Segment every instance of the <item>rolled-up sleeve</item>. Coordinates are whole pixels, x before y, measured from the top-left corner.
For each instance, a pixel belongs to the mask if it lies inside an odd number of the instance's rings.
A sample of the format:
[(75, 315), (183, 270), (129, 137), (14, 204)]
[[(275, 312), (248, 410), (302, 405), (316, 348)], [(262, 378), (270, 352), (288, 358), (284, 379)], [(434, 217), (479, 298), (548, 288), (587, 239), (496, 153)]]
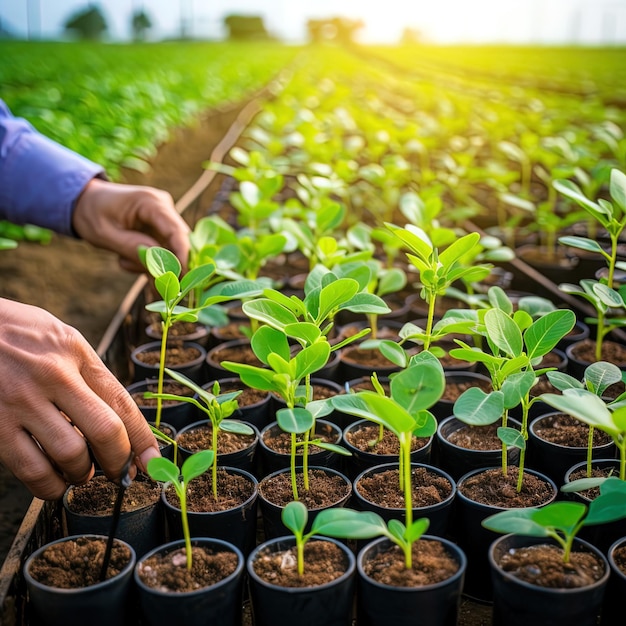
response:
[(33, 224), (70, 236), (74, 236), (72, 228), (72, 212), (76, 201), (87, 183), (96, 176), (104, 177), (103, 167), (49, 139), (37, 131), (25, 120), (13, 116), (4, 102), (0, 99), (0, 217), (17, 224)]

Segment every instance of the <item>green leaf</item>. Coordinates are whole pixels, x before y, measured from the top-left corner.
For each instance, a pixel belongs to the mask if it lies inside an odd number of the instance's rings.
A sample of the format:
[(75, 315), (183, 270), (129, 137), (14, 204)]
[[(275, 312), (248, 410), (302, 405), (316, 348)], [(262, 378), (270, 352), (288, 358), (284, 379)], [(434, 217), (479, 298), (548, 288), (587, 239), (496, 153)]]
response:
[(499, 512), (484, 519), (481, 523), (484, 527), (495, 532), (506, 534), (511, 533), (522, 535), (540, 537), (545, 537), (549, 536), (549, 530), (533, 520), (534, 509), (530, 508), (515, 508)]
[(299, 380), (322, 369), (327, 364), (330, 354), (330, 344), (326, 341), (321, 341), (303, 349), (297, 353), (294, 359), (295, 365), (295, 378)]
[(244, 302), (242, 306), (243, 312), (250, 318), (263, 322), (276, 329), (283, 330), (286, 325), (297, 323), (298, 319), (290, 310), (268, 298), (260, 298), (255, 300)]
[(489, 338), (497, 348), (509, 356), (518, 356), (522, 353), (523, 347), (523, 341), (522, 334), (519, 328), (510, 317), (500, 310), (496, 309), (491, 309), (485, 313), (485, 324), (487, 332)]
[(457, 418), (465, 423), (476, 425), (486, 425), (494, 423), (501, 418), (504, 412), (504, 394), (500, 391), (493, 391), (488, 394), (478, 387), (470, 387), (459, 396), (454, 404), (453, 413)]
[(301, 536), (304, 532), (308, 519), (308, 511), (305, 505), (299, 501), (291, 501), (281, 510), (281, 520), (283, 524), (297, 536)]
[(332, 508), (319, 511), (312, 523), (311, 533), (331, 537), (357, 540), (373, 538), (384, 534), (386, 530), (386, 525), (384, 521), (378, 514), (368, 511), (358, 511), (347, 508)]
[(174, 301), (176, 301), (180, 294), (180, 285), (178, 279), (174, 273), (168, 271), (155, 278), (154, 284), (156, 289), (161, 296), (167, 307), (169, 309)]
[(276, 416), (279, 427), (284, 431), (290, 433), (301, 434), (306, 432), (312, 428), (314, 424), (314, 419), (312, 414), (306, 409), (299, 406), (294, 408), (284, 408), (280, 409), (276, 412)]
[(450, 267), (462, 257), (473, 249), (478, 243), (480, 239), (480, 234), (475, 232), (465, 235), (457, 240), (439, 254), (439, 262), (445, 267)]
[(269, 364), (269, 355), (276, 354), (281, 357), (284, 361), (289, 361), (291, 357), (291, 353), (287, 337), (283, 332), (271, 326), (267, 326), (263, 325), (258, 328), (252, 336), (251, 341), (251, 346), (254, 353), (262, 363)]
[(162, 482), (167, 482), (176, 483), (179, 481), (180, 473), (178, 466), (176, 465), (170, 460), (164, 457), (154, 457), (148, 462), (147, 471), (150, 477), (154, 480)]
[(574, 326), (576, 321), (576, 317), (572, 310), (564, 310), (553, 311), (544, 315), (534, 322), (524, 333), (524, 342), (526, 345), (528, 357), (532, 359), (545, 356), (549, 352), (555, 348), (559, 341), (569, 333)]
[(390, 382), (391, 397), (411, 415), (415, 415), (420, 411), (431, 407), (442, 397), (446, 384), (444, 371), (440, 361), (429, 352), (425, 351), (417, 355), (411, 362), (409, 367), (397, 373)]
[(626, 212), (626, 174), (616, 169), (612, 169), (610, 177), (610, 194), (612, 199), (619, 207), (621, 211)]
[(204, 450), (197, 452), (186, 458), (182, 465), (181, 472), (185, 483), (189, 483), (194, 478), (205, 472), (213, 463), (215, 455), (213, 450)]
[(526, 447), (526, 440), (520, 431), (510, 427), (497, 427), (497, 434), (500, 440), (509, 448), (517, 448), (523, 451)]
[(178, 278), (181, 272), (181, 265), (177, 257), (170, 251), (164, 248), (155, 246), (147, 249), (145, 257), (146, 259), (146, 266), (150, 274), (155, 278), (167, 272), (171, 272)]
[(564, 236), (558, 238), (559, 243), (579, 249), (600, 254), (603, 252), (603, 248), (594, 240), (575, 236)]
[(358, 284), (355, 280), (348, 278), (341, 278), (322, 288), (319, 295), (319, 310), (316, 316), (317, 321), (320, 322), (326, 319), (338, 309), (342, 305), (349, 301), (357, 292), (358, 288)]

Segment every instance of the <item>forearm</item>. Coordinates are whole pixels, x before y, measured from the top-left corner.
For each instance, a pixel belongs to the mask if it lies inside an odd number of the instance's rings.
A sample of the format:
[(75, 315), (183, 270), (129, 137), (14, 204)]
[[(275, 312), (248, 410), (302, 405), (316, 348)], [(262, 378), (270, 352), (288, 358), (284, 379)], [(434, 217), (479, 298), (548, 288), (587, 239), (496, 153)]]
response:
[(88, 182), (95, 177), (103, 175), (103, 168), (40, 134), (25, 120), (11, 116), (5, 108), (0, 106), (0, 218), (19, 224), (29, 223), (48, 228), (65, 235), (74, 235), (72, 228), (72, 213), (77, 199)]

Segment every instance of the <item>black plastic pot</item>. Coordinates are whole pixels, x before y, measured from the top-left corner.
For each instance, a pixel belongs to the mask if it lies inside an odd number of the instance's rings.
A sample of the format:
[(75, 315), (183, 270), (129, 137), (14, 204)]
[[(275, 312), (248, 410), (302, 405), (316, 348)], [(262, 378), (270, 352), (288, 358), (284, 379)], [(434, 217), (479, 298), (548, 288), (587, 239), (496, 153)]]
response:
[[(171, 425), (178, 431), (194, 421), (196, 418), (195, 407), (188, 402), (181, 401), (173, 403), (168, 401), (163, 401), (161, 409), (161, 421)], [(142, 397), (145, 391), (157, 392), (157, 381), (155, 377), (134, 382), (125, 388), (131, 394), (137, 394)], [(147, 421), (154, 423), (156, 418), (157, 410), (154, 399), (149, 405), (146, 400), (142, 405), (141, 400), (135, 399), (139, 409)], [(179, 384), (171, 379), (164, 379), (164, 385), (171, 384)]]
[(626, 594), (626, 574), (617, 564), (615, 558), (615, 553), (618, 549), (623, 550), (626, 545), (626, 536), (616, 540), (609, 548), (607, 552), (607, 557), (610, 569), (610, 573), (608, 585), (606, 589), (601, 619), (601, 626), (623, 626), (624, 620), (624, 611), (623, 607)]
[[(436, 434), (436, 451), (437, 465), (452, 476), (456, 480), (468, 472), (478, 469), (499, 464), (502, 458), (502, 447), (492, 450), (478, 450), (459, 446), (449, 441), (450, 434), (467, 425), (454, 416), (450, 415), (439, 423)], [(507, 463), (514, 466), (519, 460), (519, 449), (510, 447), (507, 450)], [(520, 429), (522, 425), (510, 417), (507, 421), (507, 425)]]
[[(263, 437), (270, 433), (278, 433), (282, 432), (276, 420), (264, 428), (260, 434), (258, 449), (260, 464), (264, 475), (289, 467), (290, 463), (290, 454), (276, 451), (267, 445)], [(337, 469), (342, 469), (342, 456), (329, 450), (319, 449), (309, 453), (309, 464)], [(322, 419), (316, 419), (316, 435), (324, 435), (329, 437), (334, 444), (340, 444), (342, 431), (337, 425)], [(301, 455), (295, 460), (298, 466), (302, 465)], [(302, 447), (298, 446), (298, 454), (302, 454)]]
[(351, 623), (355, 582), (356, 564), (355, 556), (347, 546), (333, 539), (313, 536), (311, 540), (321, 540), (334, 543), (344, 552), (347, 564), (346, 572), (341, 576), (326, 584), (315, 587), (283, 587), (269, 583), (259, 577), (254, 570), (254, 562), (260, 554), (273, 554), (288, 549), (294, 545), (295, 541), (293, 537), (281, 536), (266, 541), (256, 547), (247, 559), (247, 567), (251, 600), (255, 626), (341, 626), (345, 626)]
[[(527, 546), (554, 542), (549, 538), (512, 535), (504, 535), (495, 540), (489, 550), (489, 559), (493, 588), (493, 626), (553, 626), (557, 624), (576, 624), (576, 626), (596, 626), (601, 611), (610, 571), (606, 557), (592, 545), (576, 538), (572, 547), (573, 551), (585, 551), (594, 553), (605, 565), (605, 571), (601, 578), (593, 584), (586, 587), (570, 588), (548, 588), (528, 583), (503, 570), (498, 564), (501, 555), (512, 550)], [(623, 612), (620, 621), (623, 623)]]
[[(541, 428), (542, 420), (561, 415), (557, 410), (539, 417), (532, 422), (529, 427), (529, 435), (527, 453), (527, 466), (547, 475), (558, 485), (565, 483), (565, 473), (574, 465), (587, 459), (588, 447), (576, 447), (561, 445), (542, 438), (537, 434), (537, 430)], [(613, 440), (603, 445), (593, 446), (592, 451), (592, 459), (615, 457), (616, 448)]]
[[(565, 351), (568, 358), (568, 368), (567, 372), (572, 376), (578, 380), (582, 380), (586, 369), (592, 362), (584, 360), (575, 354), (577, 349), (583, 342), (593, 341), (595, 346), (595, 339), (586, 339), (584, 340), (575, 342), (570, 344)], [(614, 364), (623, 370), (626, 369), (626, 362), (615, 362)], [(605, 338), (603, 345), (611, 343), (617, 343)], [(621, 344), (617, 344), (622, 348)]]
[(365, 573), (364, 567), (371, 558), (380, 552), (387, 550), (391, 543), (387, 538), (379, 538), (367, 544), (357, 555), (357, 623), (362, 626), (456, 626), (457, 622), (467, 562), (465, 555), (461, 549), (449, 540), (431, 535), (423, 535), (420, 540), (429, 541), (435, 540), (444, 544), (446, 550), (454, 556), (459, 566), (458, 572), (448, 579), (435, 584), (418, 587), (400, 587), (380, 583), (374, 580)]
[(136, 563), (136, 554), (131, 545), (118, 539), (115, 541), (123, 543), (128, 547), (131, 557), (126, 567), (118, 574), (104, 581), (85, 587), (69, 589), (48, 586), (34, 579), (29, 571), (33, 561), (39, 558), (46, 549), (52, 545), (79, 539), (96, 540), (106, 543), (109, 538), (105, 535), (78, 534), (65, 537), (48, 543), (35, 550), (26, 560), (23, 570), (28, 596), (29, 624), (35, 624), (39, 626), (83, 626), (87, 623), (91, 626), (110, 626), (114, 624), (124, 624), (129, 610), (133, 571)]
[[(457, 483), (456, 509), (453, 523), (450, 533), (453, 539), (466, 554), (468, 562), (463, 593), (473, 599), (482, 602), (492, 601), (493, 593), (488, 556), (489, 547), (493, 541), (501, 535), (482, 527), (482, 521), (487, 517), (505, 509), (501, 507), (480, 503), (469, 498), (462, 492), (463, 482), (472, 476), (491, 468), (481, 468), (469, 472), (460, 478)], [(524, 473), (530, 473), (542, 478), (551, 485), (553, 495), (550, 502), (556, 500), (558, 493), (557, 487), (551, 479), (533, 470), (526, 469)]]
[[(269, 500), (264, 493), (264, 485), (278, 475), (291, 473), (289, 468), (284, 468), (271, 473), (259, 481), (259, 504), (261, 513), (263, 530), (265, 539), (273, 539), (284, 535), (289, 532), (284, 525), (281, 518), (283, 506)], [(327, 507), (311, 508), (307, 507), (308, 511), (308, 521), (305, 532), (309, 532), (313, 521), (319, 512), (325, 508), (338, 507), (346, 506), (352, 494), (352, 482), (342, 473), (329, 467), (309, 466), (309, 471), (319, 470), (328, 475), (338, 476), (345, 484), (347, 494), (338, 501), (333, 503)]]
[[(249, 445), (239, 450), (227, 453), (218, 453), (217, 458), (218, 465), (221, 467), (227, 466), (240, 468), (248, 472), (254, 472), (255, 466), (255, 456), (258, 445), (260, 439), (260, 435), (256, 427), (251, 424), (246, 424), (253, 429), (255, 435), (250, 435)], [(188, 448), (180, 443), (181, 436), (192, 431), (200, 429), (207, 429), (210, 433), (212, 426), (210, 419), (204, 419), (191, 424), (179, 431), (176, 438), (178, 445), (181, 463), (192, 454), (198, 450)], [(233, 418), (227, 418), (228, 421)]]
[[(205, 360), (207, 352), (205, 348), (201, 345), (193, 342), (183, 342), (183, 348), (193, 348), (197, 350), (198, 356), (191, 360), (183, 364), (168, 364), (166, 360), (166, 367), (183, 374), (198, 384), (202, 384), (206, 381), (205, 374)], [(139, 354), (147, 352), (158, 352), (161, 348), (161, 341), (155, 341), (139, 345), (131, 351), (130, 358), (134, 368), (133, 382), (151, 378), (155, 379), (158, 378), (159, 367), (157, 362), (153, 365), (145, 363), (138, 357)]]
[[(141, 508), (130, 511), (122, 511), (119, 519), (115, 536), (131, 545), (135, 551), (138, 557), (140, 557), (163, 541), (164, 529), (163, 511), (159, 497), (154, 502)], [(103, 535), (108, 536), (112, 523), (112, 513), (107, 515), (85, 515), (72, 510), (70, 503), (74, 486), (69, 486), (62, 499), (64, 513), (68, 534), (74, 535), (87, 534)], [(140, 475), (135, 480), (149, 480), (146, 476)]]
[[(487, 389), (491, 389), (491, 381), (489, 377), (481, 373), (465, 369), (461, 371), (444, 371), (446, 386), (450, 384), (461, 384), (465, 386), (480, 386), (485, 385)], [(432, 406), (431, 411), (438, 421), (442, 420), (454, 413), (454, 404), (457, 399), (449, 399), (442, 397)]]
[[(618, 539), (626, 536), (626, 519), (621, 519), (599, 525), (584, 526), (578, 534), (578, 537), (592, 544), (606, 554), (613, 543)], [(592, 467), (606, 470), (606, 476), (612, 471), (613, 475), (619, 476), (619, 459), (614, 458), (592, 459)], [(575, 479), (577, 472), (586, 467), (586, 461), (582, 461), (572, 466), (565, 472), (564, 483), (568, 483)], [(568, 492), (568, 496), (576, 501), (589, 505), (592, 500), (583, 493), (573, 492)]]
[[(344, 464), (345, 472), (351, 480), (357, 477), (359, 474), (367, 469), (383, 464), (394, 463), (398, 461), (398, 454), (378, 454), (374, 452), (368, 452), (361, 449), (350, 443), (349, 437), (351, 433), (357, 432), (364, 427), (373, 427), (378, 428), (378, 426), (367, 420), (363, 419), (352, 423), (343, 430), (342, 437), (342, 445), (351, 452), (351, 456), (345, 459)], [(432, 436), (426, 440), (424, 445), (411, 453), (411, 463), (429, 463), (434, 437)]]
[[(256, 542), (258, 490), (258, 483), (256, 479), (251, 473), (235, 467), (222, 467), (217, 471), (244, 477), (252, 486), (252, 494), (245, 502), (224, 510), (211, 512), (186, 511), (191, 537), (212, 537), (231, 543), (241, 550), (244, 555), (249, 554)], [(161, 498), (163, 503), (168, 532), (169, 541), (183, 539), (181, 509), (170, 502), (167, 497), (168, 485), (164, 485)]]
[(245, 569), (245, 558), (237, 547), (227, 542), (212, 538), (192, 538), (192, 546), (204, 546), (216, 552), (224, 550), (235, 552), (238, 558), (236, 570), (226, 578), (214, 585), (189, 592), (172, 592), (151, 588), (142, 582), (138, 572), (143, 562), (153, 554), (159, 552), (169, 553), (184, 547), (184, 540), (179, 540), (159, 546), (139, 560), (135, 566), (134, 577), (139, 602), (142, 626), (170, 626), (174, 624), (183, 624), (187, 626), (205, 626), (209, 616), (219, 616), (219, 626), (241, 626), (243, 596), (243, 585)]
[[(452, 477), (441, 469), (437, 467), (421, 463), (411, 463), (412, 470), (419, 468), (425, 469), (429, 475), (433, 474), (443, 478), (450, 483), (450, 494), (442, 501), (429, 506), (419, 507), (413, 507), (413, 519), (426, 517), (431, 521), (428, 530), (429, 534), (442, 537), (446, 536), (454, 505), (456, 493), (456, 483)], [(365, 470), (353, 480), (353, 498), (356, 508), (363, 511), (372, 511), (377, 513), (386, 521), (393, 519), (398, 519), (405, 523), (405, 507), (397, 508), (388, 507), (371, 501), (364, 496), (360, 484), (366, 477), (392, 470), (398, 470), (398, 462), (387, 464), (382, 464)]]

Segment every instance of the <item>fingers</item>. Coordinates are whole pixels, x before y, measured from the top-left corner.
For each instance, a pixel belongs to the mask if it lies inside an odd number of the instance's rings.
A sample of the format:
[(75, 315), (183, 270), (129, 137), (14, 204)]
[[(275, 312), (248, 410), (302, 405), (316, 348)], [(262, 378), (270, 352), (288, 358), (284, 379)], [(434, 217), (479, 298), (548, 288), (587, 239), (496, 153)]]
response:
[(112, 479), (118, 479), (132, 449), (136, 455), (139, 468), (145, 470), (149, 459), (160, 455), (157, 443), (144, 417), (131, 397), (78, 331), (64, 324), (43, 310), (0, 298), (0, 427), (0, 461), (38, 497), (45, 499), (56, 499), (62, 495), (67, 483), (82, 483), (92, 475), (93, 469), (87, 441), (105, 474)]
[(76, 205), (73, 215), (73, 226), (77, 233), (84, 239), (96, 246), (116, 252), (121, 258), (121, 266), (134, 272), (144, 270), (138, 259), (138, 247), (160, 245), (172, 251), (179, 259), (185, 270), (190, 247), (189, 238), (189, 227), (175, 207), (172, 198), (167, 192), (150, 187), (119, 184), (94, 178), (86, 187)]
[(67, 393), (59, 396), (56, 401), (59, 406), (88, 441), (93, 453), (102, 469), (109, 478), (117, 480), (132, 448), (136, 455), (139, 468), (144, 472), (149, 459), (160, 455), (156, 441), (145, 418), (125, 389), (100, 360), (84, 359), (78, 383), (68, 382), (65, 386)]

